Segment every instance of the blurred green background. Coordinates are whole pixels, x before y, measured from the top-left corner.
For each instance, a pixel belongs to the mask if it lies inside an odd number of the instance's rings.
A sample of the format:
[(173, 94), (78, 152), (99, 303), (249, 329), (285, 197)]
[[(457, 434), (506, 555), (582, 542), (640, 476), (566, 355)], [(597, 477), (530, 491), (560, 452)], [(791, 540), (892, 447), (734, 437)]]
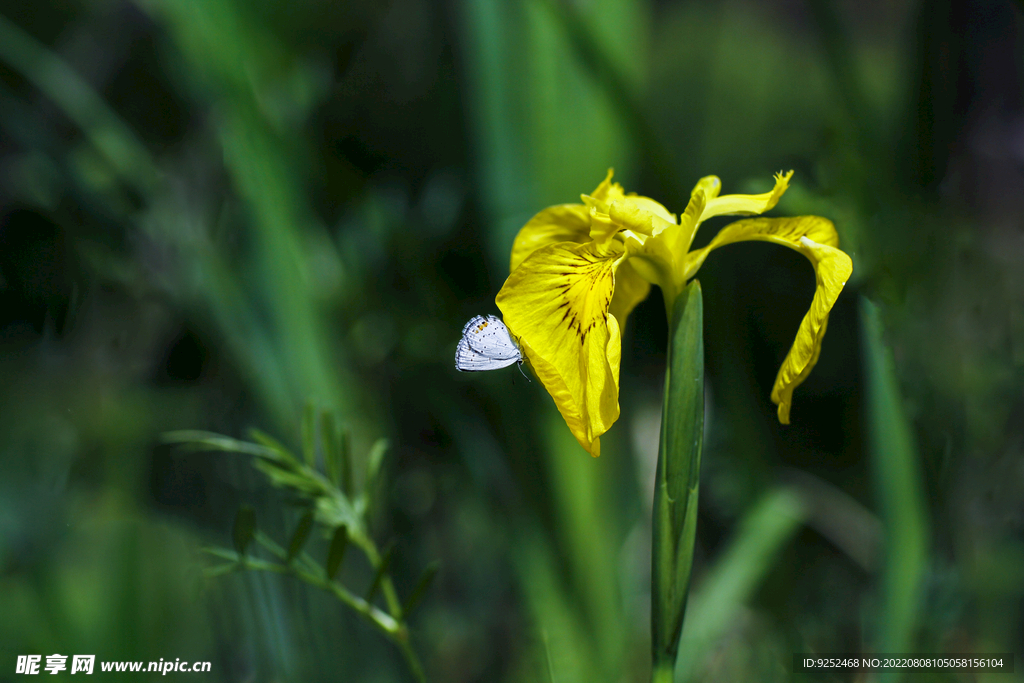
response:
[[(576, 444), (541, 386), (508, 371), (463, 376), (452, 368), (455, 344), (468, 317), (494, 312), (515, 231), (537, 210), (593, 190), (611, 165), (623, 184), (680, 212), (697, 178), (716, 173), (728, 192), (766, 192), (776, 170), (797, 172), (775, 215), (813, 213), (833, 219), (856, 271), (833, 313), (818, 367), (796, 394), (790, 427), (777, 424), (769, 389), (814, 291), (814, 273), (801, 255), (766, 243), (744, 243), (714, 253), (700, 273), (705, 298), (708, 410), (694, 580), (677, 681), (874, 680), (846, 674), (817, 677), (792, 673), (793, 652), (1017, 653), (1017, 674), (908, 674), (903, 681), (1023, 680), (1024, 621), (1024, 15), (1011, 0), (685, 0), (386, 0), (371, 2), (252, 0), (0, 1), (0, 680), (13, 680), (17, 654), (96, 654), (100, 660), (210, 660), (212, 673), (169, 675), (224, 681), (411, 681), (395, 648), (331, 598), (283, 576), (245, 574), (205, 580), (203, 545), (229, 546), (235, 510), (249, 503), (266, 532), (283, 539), (300, 514), (241, 457), (172, 450), (159, 439), (169, 429), (204, 429), (242, 438), (254, 426), (297, 448), (304, 401), (335, 411), (352, 433), (357, 470), (378, 436), (393, 443), (374, 537), (397, 544), (392, 568), (399, 593), (408, 593), (428, 561), (443, 567), (412, 622), (414, 645), (435, 681), (644, 681), (649, 675), (650, 514), (667, 330), (657, 291), (630, 318), (623, 335), (621, 415), (594, 461)], [(369, 568), (353, 560), (342, 573), (357, 588), (369, 581)], [(696, 244), (706, 243), (725, 220), (704, 226)]]

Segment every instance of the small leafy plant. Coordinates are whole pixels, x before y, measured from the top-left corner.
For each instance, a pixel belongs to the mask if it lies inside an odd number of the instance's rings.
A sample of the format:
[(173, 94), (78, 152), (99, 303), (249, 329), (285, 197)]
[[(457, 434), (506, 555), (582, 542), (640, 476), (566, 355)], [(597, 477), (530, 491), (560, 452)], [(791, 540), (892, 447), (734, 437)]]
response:
[[(254, 509), (242, 505), (236, 516), (233, 531), (233, 548), (207, 547), (204, 551), (227, 562), (208, 568), (207, 576), (215, 577), (239, 571), (264, 571), (293, 576), (311, 586), (326, 591), (360, 615), (397, 646), (417, 681), (426, 681), (424, 670), (412, 647), (406, 618), (424, 596), (438, 569), (438, 562), (429, 564), (404, 602), (400, 600), (389, 571), (394, 545), (380, 549), (371, 536), (367, 519), (376, 502), (383, 462), (388, 450), (388, 441), (380, 438), (369, 451), (364, 480), (358, 490), (354, 481), (349, 433), (339, 430), (331, 413), (317, 410), (309, 404), (302, 419), (302, 459), (298, 458), (277, 440), (257, 430), (251, 430), (252, 443), (205, 431), (178, 431), (164, 434), (165, 442), (194, 450), (221, 451), (253, 456), (253, 466), (266, 475), (272, 485), (288, 492), (305, 509), (285, 547), (257, 528)], [(342, 584), (338, 575), (350, 544), (360, 549), (375, 572), (367, 590), (360, 593)], [(317, 525), (331, 541), (322, 563), (303, 549)], [(259, 556), (252, 550), (253, 542), (263, 551)], [(378, 607), (374, 600), (383, 595), (383, 607)], [(317, 468), (317, 455), (321, 456), (322, 470)]]

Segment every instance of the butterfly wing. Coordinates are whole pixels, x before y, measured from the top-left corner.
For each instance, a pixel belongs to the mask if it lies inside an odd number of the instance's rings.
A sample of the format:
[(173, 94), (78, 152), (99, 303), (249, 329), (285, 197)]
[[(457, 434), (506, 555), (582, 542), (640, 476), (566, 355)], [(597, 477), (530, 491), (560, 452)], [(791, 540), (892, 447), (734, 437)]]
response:
[(520, 361), (520, 356), (505, 358), (492, 358), (471, 348), (468, 338), (463, 337), (457, 347), (455, 362), (456, 369), (462, 371), (483, 371), (497, 369), (509, 366)]
[(501, 320), (494, 316), (476, 316), (463, 328), (463, 339), (467, 340), (469, 345), (472, 350), (491, 359), (519, 361), (522, 357), (519, 347), (513, 340), (507, 328)]
[(482, 371), (502, 368), (522, 361), (522, 355), (517, 344), (513, 340), (507, 328), (501, 320), (494, 316), (475, 316), (463, 327), (463, 335), (457, 347), (456, 356), (456, 368), (461, 371)]

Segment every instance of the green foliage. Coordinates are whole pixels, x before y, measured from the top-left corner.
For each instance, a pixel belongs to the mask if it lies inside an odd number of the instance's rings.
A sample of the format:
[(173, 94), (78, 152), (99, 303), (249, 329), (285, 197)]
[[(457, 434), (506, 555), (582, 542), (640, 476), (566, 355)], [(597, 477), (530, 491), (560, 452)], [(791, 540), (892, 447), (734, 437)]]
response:
[(725, 633), (773, 567), (781, 550), (807, 520), (808, 512), (806, 503), (796, 491), (780, 488), (767, 493), (752, 505), (738, 524), (735, 536), (707, 573), (699, 588), (691, 598), (687, 621), (680, 641), (675, 680), (682, 682), (700, 679), (702, 658)]
[[(253, 456), (254, 467), (265, 475), (273, 486), (284, 490), (303, 502), (309, 508), (298, 519), (286, 549), (256, 528), (256, 514), (250, 506), (244, 504), (237, 513), (233, 533), (235, 552), (216, 547), (204, 549), (208, 554), (230, 562), (208, 568), (209, 577), (241, 571), (259, 571), (290, 575), (309, 585), (329, 593), (375, 627), (400, 649), (412, 674), (419, 680), (426, 681), (422, 664), (412, 648), (406, 619), (426, 591), (438, 568), (436, 563), (429, 565), (410, 593), (404, 604), (400, 603), (390, 571), (395, 549), (393, 541), (380, 551), (369, 533), (368, 511), (372, 509), (380, 488), (379, 481), (387, 448), (386, 441), (379, 440), (372, 449), (363, 492), (353, 501), (333, 477), (327, 476), (316, 467), (318, 454), (322, 457), (325, 468), (340, 465), (333, 419), (328, 411), (318, 412), (309, 402), (304, 413), (301, 428), (304, 457), (301, 461), (276, 440), (256, 430), (251, 432), (256, 443), (239, 441), (215, 434), (195, 431), (179, 431), (164, 434), (164, 442), (191, 450), (213, 450)], [(336, 579), (350, 540), (362, 551), (375, 571), (363, 598)], [(304, 550), (316, 524), (331, 541), (321, 564)], [(246, 552), (252, 540), (270, 556), (268, 560)], [(382, 591), (386, 606), (384, 610), (374, 605), (374, 600)]]

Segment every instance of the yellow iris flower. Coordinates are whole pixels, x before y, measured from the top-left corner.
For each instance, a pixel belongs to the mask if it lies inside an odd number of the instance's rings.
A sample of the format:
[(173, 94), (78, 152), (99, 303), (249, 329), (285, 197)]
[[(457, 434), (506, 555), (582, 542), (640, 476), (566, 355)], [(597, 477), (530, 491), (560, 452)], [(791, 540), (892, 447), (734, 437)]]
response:
[(776, 175), (774, 190), (760, 195), (719, 195), (720, 179), (709, 175), (698, 182), (683, 214), (678, 218), (654, 199), (625, 193), (609, 172), (604, 181), (579, 204), (556, 205), (542, 210), (521, 228), (512, 247), (510, 275), (495, 299), (507, 326), (519, 340), (522, 351), (580, 444), (595, 457), (601, 453), (599, 439), (619, 417), (620, 330), (629, 312), (648, 295), (652, 283), (661, 287), (669, 313), (676, 298), (713, 249), (739, 241), (760, 240), (787, 246), (805, 255), (815, 268), (817, 286), (811, 306), (800, 326), (794, 343), (780, 369), (770, 398), (778, 405), (779, 422), (788, 424), (793, 391), (807, 376), (817, 361), (830, 310), (853, 270), (850, 257), (838, 248), (838, 236), (830, 220), (815, 216), (744, 219), (726, 226), (705, 248), (689, 250), (701, 222), (718, 215), (757, 215), (773, 208), (787, 188), (792, 172)]

